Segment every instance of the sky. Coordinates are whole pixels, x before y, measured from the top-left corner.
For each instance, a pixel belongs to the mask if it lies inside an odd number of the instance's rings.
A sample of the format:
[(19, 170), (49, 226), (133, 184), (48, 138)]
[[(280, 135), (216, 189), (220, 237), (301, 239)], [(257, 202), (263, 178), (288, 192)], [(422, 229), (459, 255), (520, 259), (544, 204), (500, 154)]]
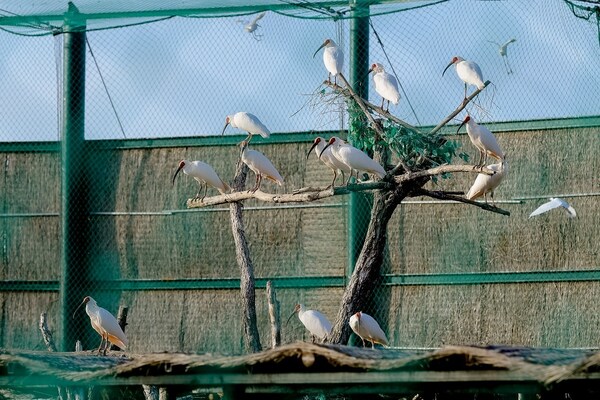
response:
[[(219, 135), (227, 115), (244, 110), (257, 115), (272, 132), (318, 131), (344, 128), (339, 106), (318, 96), (322, 81), (327, 77), (320, 52), (313, 59), (313, 53), (326, 38), (332, 38), (342, 46), (346, 56), (344, 70), (348, 72), (349, 22), (295, 18), (268, 11), (257, 31), (262, 36), (260, 42), (244, 31), (241, 20), (249, 20), (248, 16), (210, 19), (181, 17), (139, 26), (88, 32), (88, 39), (100, 71), (87, 51), (86, 110), (86, 139), (144, 138)], [(480, 122), (522, 120), (600, 115), (600, 51), (596, 21), (576, 19), (563, 1), (496, 1), (454, 0), (429, 7), (372, 17), (372, 23), (383, 43), (389, 62), (371, 30), (369, 62), (381, 62), (389, 72), (391, 63), (405, 92), (398, 106), (391, 106), (392, 113), (414, 125), (436, 125), (462, 101), (463, 85), (452, 68), (442, 77), (441, 73), (454, 55), (477, 62), (483, 71), (484, 79), (492, 82), (468, 111)], [(61, 36), (28, 37), (0, 30), (0, 142), (57, 140), (59, 136), (59, 103), (62, 93), (56, 65), (62, 65)], [(512, 38), (517, 39), (507, 50), (513, 73), (508, 74), (495, 42), (502, 43)], [(387, 5), (370, 9), (374, 14), (394, 10)], [(381, 102), (371, 82), (370, 101)], [(112, 108), (100, 75), (107, 86), (116, 111)], [(228, 127), (227, 134), (242, 133)], [(120, 129), (116, 114), (122, 123), (124, 134)], [(18, 33), (35, 33), (30, 29)]]

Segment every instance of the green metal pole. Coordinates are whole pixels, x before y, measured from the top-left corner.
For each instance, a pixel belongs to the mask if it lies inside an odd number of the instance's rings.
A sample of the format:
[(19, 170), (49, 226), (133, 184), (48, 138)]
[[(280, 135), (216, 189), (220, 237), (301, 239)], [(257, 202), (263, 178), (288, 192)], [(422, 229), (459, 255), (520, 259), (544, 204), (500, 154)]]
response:
[[(365, 99), (368, 95), (369, 45), (369, 9), (368, 5), (363, 4), (363, 0), (352, 0), (353, 10), (350, 22), (350, 57), (349, 82), (357, 94)], [(356, 261), (362, 249), (368, 225), (373, 200), (366, 194), (353, 192), (349, 196), (348, 247), (348, 278), (353, 273)], [(359, 132), (354, 132), (350, 129), (349, 134), (350, 143)]]
[(61, 148), (61, 218), (62, 250), (60, 286), (61, 320), (61, 351), (74, 351), (77, 334), (72, 316), (74, 310), (83, 298), (87, 279), (87, 239), (88, 235), (87, 222), (87, 193), (84, 125), (85, 121), (85, 76), (86, 42), (85, 23), (78, 22), (77, 9), (70, 3), (65, 23), (63, 52), (64, 58), (62, 143)]

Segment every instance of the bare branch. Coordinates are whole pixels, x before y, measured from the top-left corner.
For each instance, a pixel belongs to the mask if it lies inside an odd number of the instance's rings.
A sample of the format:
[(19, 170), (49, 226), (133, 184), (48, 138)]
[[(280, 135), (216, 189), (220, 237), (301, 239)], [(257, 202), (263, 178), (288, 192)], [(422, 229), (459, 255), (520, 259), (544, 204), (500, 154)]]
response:
[(485, 167), (481, 168), (471, 165), (444, 165), (426, 170), (406, 173), (402, 175), (394, 177), (393, 182), (381, 181), (370, 181), (332, 188), (307, 187), (295, 190), (293, 193), (285, 194), (276, 194), (263, 192), (259, 190), (253, 193), (249, 191), (236, 192), (228, 194), (208, 197), (201, 201), (198, 199), (187, 199), (187, 208), (203, 208), (216, 205), (239, 202), (250, 199), (255, 199), (269, 203), (297, 203), (310, 202), (338, 195), (343, 195), (353, 192), (357, 192), (373, 190), (393, 190), (397, 184), (404, 184), (410, 181), (422, 178), (448, 173), (466, 172), (469, 173), (481, 173), (493, 175), (495, 172)]
[(483, 203), (467, 199), (463, 197), (450, 194), (440, 191), (430, 191), (422, 188), (412, 192), (410, 196), (426, 196), (438, 199), (455, 201), (468, 204), (484, 209), (484, 210), (508, 216), (510, 216), (510, 212), (489, 204), (487, 203)]
[(493, 175), (497, 172), (491, 170), (486, 167), (481, 168), (471, 165), (442, 165), (437, 167), (436, 167), (425, 170), (413, 172), (409, 172), (399, 176), (395, 177), (395, 181), (400, 184), (409, 181), (421, 178), (439, 175), (447, 173), (455, 173), (460, 172), (475, 173), (473, 172), (481, 173), (489, 175)]
[(430, 134), (434, 134), (444, 126), (467, 106), (469, 102), (473, 99), (491, 83), (488, 79), (484, 84), (483, 88), (475, 90), (472, 94), (465, 99), (461, 105), (447, 117), (430, 132)]
[(266, 285), (266, 291), (268, 303), (268, 309), (271, 326), (271, 348), (275, 348), (281, 345), (281, 326), (280, 307), (280, 303), (276, 297), (276, 293), (271, 281), (269, 280)]

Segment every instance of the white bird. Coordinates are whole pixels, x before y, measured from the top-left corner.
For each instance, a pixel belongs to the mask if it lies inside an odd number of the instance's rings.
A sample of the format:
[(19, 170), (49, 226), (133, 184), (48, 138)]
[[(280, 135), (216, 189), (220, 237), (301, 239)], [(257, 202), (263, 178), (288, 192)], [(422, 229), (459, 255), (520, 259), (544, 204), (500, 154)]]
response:
[(192, 176), (195, 180), (199, 182), (200, 186), (195, 198), (199, 198), (200, 192), (204, 186), (204, 193), (200, 201), (202, 202), (206, 195), (208, 185), (215, 188), (222, 194), (230, 191), (230, 187), (222, 180), (211, 166), (201, 161), (195, 161), (181, 160), (179, 164), (178, 168), (173, 176), (172, 181), (173, 185), (174, 185), (176, 177), (181, 170), (187, 175)]
[(266, 14), (266, 11), (262, 11), (264, 12), (259, 13), (253, 20), (245, 22), (243, 21), (237, 21), (244, 24), (244, 30), (247, 32), (252, 34), (254, 39), (258, 41), (260, 41), (263, 35), (259, 35), (256, 31), (259, 26), (258, 21), (263, 18)]
[(265, 138), (270, 138), (271, 133), (267, 127), (254, 115), (250, 113), (246, 112), (237, 112), (236, 114), (227, 116), (225, 125), (222, 131), (222, 135), (223, 135), (228, 125), (245, 131), (248, 133), (248, 137), (245, 140), (249, 142), (253, 135), (259, 135)]
[(513, 38), (504, 43), (505, 44), (500, 44), (496, 42), (492, 41), (487, 41), (498, 46), (498, 51), (501, 57), (503, 58), (505, 66), (507, 69), (507, 73), (510, 74), (513, 72), (509, 65), (507, 53), (507, 49), (508, 45), (509, 45), (517, 40)]
[(488, 155), (489, 155), (501, 161), (504, 156), (502, 151), (495, 137), (490, 130), (485, 127), (486, 126), (478, 125), (468, 114), (458, 128), (457, 133), (459, 132), (462, 126), (466, 124), (467, 133), (474, 146), (479, 150), (480, 156), (477, 166), (482, 166), (487, 160)]
[(387, 338), (385, 334), (375, 319), (369, 315), (363, 312), (358, 312), (350, 317), (349, 324), (352, 330), (362, 339), (363, 347), (366, 347), (365, 340), (371, 342), (374, 349), (374, 343), (377, 343), (385, 346), (389, 346)]
[[(325, 152), (331, 145), (331, 151), (337, 159), (349, 167), (352, 171), (356, 171), (358, 177), (358, 172), (364, 172), (377, 175), (381, 180), (386, 174), (384, 168), (378, 163), (372, 159), (365, 153), (347, 143), (338, 137), (333, 136), (329, 141), (322, 152)], [(349, 183), (350, 179), (349, 177), (347, 184)]]
[(550, 201), (545, 203), (540, 206), (529, 215), (529, 218), (536, 216), (556, 208), (561, 207), (565, 209), (569, 218), (575, 218), (577, 214), (574, 208), (570, 204), (563, 200), (559, 198), (550, 198)]
[(256, 182), (254, 187), (249, 191), (254, 192), (258, 190), (263, 177), (271, 180), (281, 186), (285, 180), (283, 178), (268, 158), (256, 150), (248, 149), (248, 141), (245, 140), (240, 143), (241, 151), (241, 160), (256, 174)]
[(323, 61), (328, 72), (328, 82), (331, 82), (331, 75), (335, 76), (334, 77), (336, 85), (337, 83), (337, 75), (342, 72), (344, 60), (343, 52), (335, 42), (331, 39), (326, 39), (322, 45), (317, 49), (313, 55), (313, 59), (321, 48), (325, 48), (323, 52)]
[(494, 191), (506, 176), (508, 172), (508, 164), (505, 158), (501, 163), (488, 165), (487, 168), (495, 172), (493, 175), (488, 175), (482, 173), (478, 174), (475, 181), (466, 195), (466, 199), (472, 200), (484, 196), (487, 203), (487, 195), (489, 192), (493, 201), (493, 197)]
[(332, 326), (331, 322), (321, 313), (315, 310), (306, 310), (302, 304), (296, 304), (292, 313), (289, 317), (286, 323), (297, 313), (299, 318), (302, 323), (311, 334), (313, 344), (315, 341), (317, 337), (320, 341), (324, 341), (331, 332)]
[(401, 97), (398, 87), (398, 83), (395, 77), (385, 71), (383, 65), (374, 62), (369, 70), (369, 73), (374, 72), (373, 79), (375, 85), (375, 89), (378, 94), (382, 96), (382, 108), (383, 110), (385, 100), (388, 100), (388, 106), (387, 110), (389, 111), (389, 103), (391, 102), (397, 105)]
[(126, 349), (128, 341), (116, 318), (113, 315), (103, 308), (99, 307), (94, 299), (90, 296), (86, 296), (81, 304), (78, 306), (73, 315), (73, 319), (76, 311), (85, 303), (85, 309), (90, 319), (91, 324), (94, 330), (100, 334), (102, 338), (100, 345), (97, 351), (100, 352), (102, 351), (105, 356), (110, 342), (122, 349)]
[(482, 73), (480, 68), (475, 62), (469, 61), (457, 56), (455, 56), (443, 71), (442, 76), (450, 66), (455, 65), (456, 72), (458, 76), (465, 84), (465, 93), (464, 97), (467, 98), (466, 94), (467, 90), (467, 85), (477, 86), (477, 89), (482, 90), (485, 86), (483, 79)]
[(338, 175), (338, 171), (342, 171), (342, 178), (344, 179), (344, 174), (346, 173), (351, 174), (351, 169), (347, 165), (341, 162), (333, 155), (331, 146), (324, 151), (326, 144), (325, 140), (321, 137), (317, 137), (314, 141), (312, 146), (307, 154), (307, 160), (312, 150), (316, 148), (316, 152), (319, 159), (327, 166), (333, 171), (334, 175), (333, 182), (327, 187), (334, 187), (335, 182)]

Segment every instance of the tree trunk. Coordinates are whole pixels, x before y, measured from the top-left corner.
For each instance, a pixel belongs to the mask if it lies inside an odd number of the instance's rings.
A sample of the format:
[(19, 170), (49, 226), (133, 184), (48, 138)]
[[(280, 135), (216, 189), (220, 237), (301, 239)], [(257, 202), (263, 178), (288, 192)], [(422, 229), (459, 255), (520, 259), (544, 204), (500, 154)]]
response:
[[(244, 330), (244, 337), (245, 347), (247, 352), (258, 352), (262, 350), (257, 326), (257, 322), (255, 300), (255, 282), (253, 266), (246, 238), (242, 215), (242, 203), (237, 202), (230, 204), (230, 214), (232, 231), (234, 239), (236, 251), (236, 257), (240, 270), (240, 283), (242, 306)], [(244, 190), (248, 169), (248, 167), (239, 160), (232, 188), (236, 191)]]

